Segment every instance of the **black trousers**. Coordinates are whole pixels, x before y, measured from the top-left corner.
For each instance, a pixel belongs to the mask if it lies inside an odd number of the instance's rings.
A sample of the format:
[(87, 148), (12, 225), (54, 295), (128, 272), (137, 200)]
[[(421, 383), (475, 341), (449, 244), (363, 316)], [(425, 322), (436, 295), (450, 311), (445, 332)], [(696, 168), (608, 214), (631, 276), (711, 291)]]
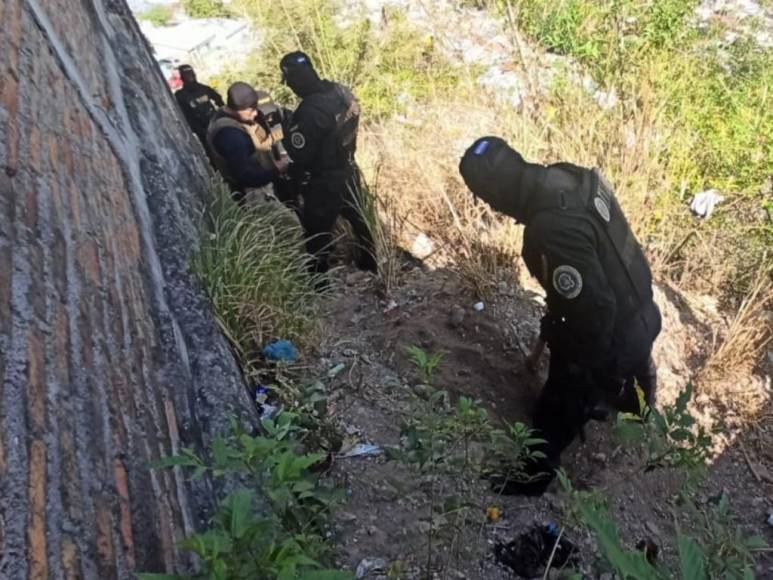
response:
[(568, 363), (560, 354), (551, 352), (548, 378), (538, 399), (533, 420), (534, 427), (547, 442), (544, 449), (549, 463), (558, 463), (562, 451), (572, 443), (590, 417), (590, 411), (598, 404), (604, 402), (619, 411), (638, 413), (640, 408), (635, 387), (637, 383), (644, 392), (647, 404), (654, 405), (657, 386), (656, 368), (650, 353), (622, 374), (622, 382), (620, 375), (614, 376), (604, 371), (590, 372)]
[(303, 204), (302, 221), (308, 237), (307, 251), (314, 256), (314, 268), (317, 273), (327, 272), (329, 268), (329, 259), (333, 243), (333, 229), (339, 216), (343, 217), (352, 227), (359, 250), (357, 265), (361, 269), (376, 271), (375, 246), (370, 229), (359, 210), (360, 205), (356, 197), (361, 190), (359, 174), (356, 170), (352, 175), (326, 179), (312, 180), (303, 190)]

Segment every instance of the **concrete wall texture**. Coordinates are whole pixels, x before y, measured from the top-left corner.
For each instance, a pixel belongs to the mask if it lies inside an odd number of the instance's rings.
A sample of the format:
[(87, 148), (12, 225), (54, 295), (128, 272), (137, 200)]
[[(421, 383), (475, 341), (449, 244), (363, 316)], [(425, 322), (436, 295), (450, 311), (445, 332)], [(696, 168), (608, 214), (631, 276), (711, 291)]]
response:
[(190, 250), (198, 238), (198, 215), (210, 191), (203, 153), (186, 129), (124, 0), (0, 0), (0, 579), (134, 578), (134, 571), (184, 571), (191, 565), (175, 543), (207, 522), (216, 489), (211, 481), (188, 482), (180, 471), (152, 471), (147, 464), (182, 447), (203, 448), (215, 433), (224, 432), (232, 415), (251, 421), (251, 406), (235, 364), (188, 269)]

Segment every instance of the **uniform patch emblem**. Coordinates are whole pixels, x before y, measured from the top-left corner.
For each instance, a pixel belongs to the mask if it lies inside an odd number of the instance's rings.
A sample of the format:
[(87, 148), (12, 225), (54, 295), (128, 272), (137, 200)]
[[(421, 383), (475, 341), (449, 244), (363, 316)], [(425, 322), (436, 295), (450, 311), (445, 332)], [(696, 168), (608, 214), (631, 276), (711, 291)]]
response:
[(553, 275), (553, 285), (556, 291), (563, 297), (567, 299), (574, 299), (581, 293), (583, 285), (582, 276), (576, 268), (566, 265), (561, 265), (554, 270)]
[(292, 146), (296, 149), (301, 149), (305, 147), (306, 141), (304, 135), (299, 132), (295, 132), (291, 134), (291, 142)]
[(594, 205), (597, 211), (604, 221), (609, 222), (610, 220), (610, 212), (609, 207), (605, 201), (600, 197), (594, 197)]

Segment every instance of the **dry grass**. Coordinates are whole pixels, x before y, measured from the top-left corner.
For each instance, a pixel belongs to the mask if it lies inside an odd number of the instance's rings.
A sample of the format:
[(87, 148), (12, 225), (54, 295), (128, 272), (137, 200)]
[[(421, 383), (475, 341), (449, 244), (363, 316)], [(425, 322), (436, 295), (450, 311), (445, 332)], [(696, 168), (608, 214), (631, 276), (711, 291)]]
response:
[(714, 347), (702, 371), (701, 377), (709, 381), (723, 378), (731, 370), (750, 372), (757, 360), (758, 354), (764, 350), (773, 338), (773, 329), (768, 317), (770, 308), (773, 303), (773, 265), (765, 263), (759, 270), (749, 293), (742, 302), (737, 312), (730, 322), (723, 336), (719, 339), (715, 336)]

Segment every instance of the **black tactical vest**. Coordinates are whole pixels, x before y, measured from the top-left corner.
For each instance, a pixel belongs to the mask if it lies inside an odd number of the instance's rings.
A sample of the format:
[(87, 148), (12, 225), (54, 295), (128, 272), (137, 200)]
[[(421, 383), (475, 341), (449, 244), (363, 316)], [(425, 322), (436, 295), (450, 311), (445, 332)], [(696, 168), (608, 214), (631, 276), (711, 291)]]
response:
[(610, 286), (615, 295), (618, 309), (615, 325), (616, 342), (624, 342), (646, 340), (652, 341), (660, 331), (660, 316), (653, 302), (652, 277), (646, 258), (625, 217), (610, 185), (606, 182), (597, 169), (587, 169), (567, 163), (561, 163), (545, 167), (530, 167), (523, 175), (520, 192), (530, 192), (526, 226), (536, 214), (544, 211), (581, 217), (588, 221), (596, 232), (598, 256)]
[(326, 135), (320, 148), (321, 154), (318, 162), (313, 169), (314, 173), (321, 174), (331, 172), (348, 172), (354, 160), (360, 113), (360, 108), (356, 99), (349, 89), (340, 84), (327, 81), (323, 81), (325, 89), (306, 98), (312, 102), (307, 104), (316, 108), (317, 113), (334, 120), (334, 130)]

